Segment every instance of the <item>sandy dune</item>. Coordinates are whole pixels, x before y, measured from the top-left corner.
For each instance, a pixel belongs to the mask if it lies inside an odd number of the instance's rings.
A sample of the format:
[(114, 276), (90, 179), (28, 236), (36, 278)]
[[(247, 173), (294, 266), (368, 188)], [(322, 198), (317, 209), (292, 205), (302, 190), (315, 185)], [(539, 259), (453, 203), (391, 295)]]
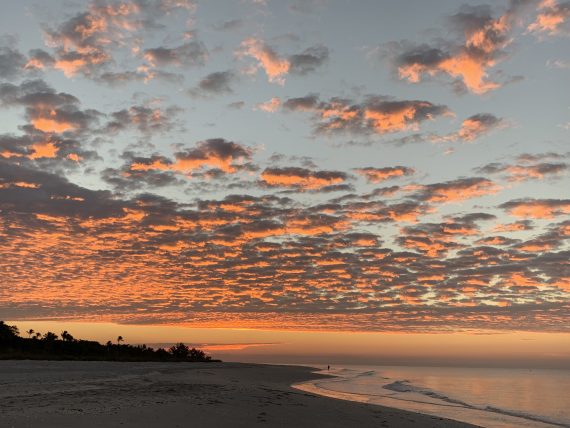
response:
[(43, 428), (148, 427), (186, 427), (190, 426), (213, 427), (352, 427), (422, 427), (469, 427), (465, 424), (383, 407), (337, 400), (313, 395), (290, 388), (292, 383), (317, 377), (308, 368), (230, 363), (145, 363), (22, 361), (0, 361), (0, 428), (39, 427)]

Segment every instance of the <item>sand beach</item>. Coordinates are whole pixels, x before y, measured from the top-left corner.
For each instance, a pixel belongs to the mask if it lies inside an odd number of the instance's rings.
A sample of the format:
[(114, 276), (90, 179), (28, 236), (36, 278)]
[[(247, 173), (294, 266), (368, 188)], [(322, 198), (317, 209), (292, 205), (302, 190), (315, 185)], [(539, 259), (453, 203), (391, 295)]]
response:
[(264, 365), (236, 363), (136, 363), (69, 361), (0, 361), (0, 428), (26, 428), (165, 427), (185, 427), (190, 426), (213, 427), (344, 427), (433, 427), (466, 428), (472, 425), (395, 409), (328, 398), (293, 389), (291, 384), (320, 377), (309, 367)]

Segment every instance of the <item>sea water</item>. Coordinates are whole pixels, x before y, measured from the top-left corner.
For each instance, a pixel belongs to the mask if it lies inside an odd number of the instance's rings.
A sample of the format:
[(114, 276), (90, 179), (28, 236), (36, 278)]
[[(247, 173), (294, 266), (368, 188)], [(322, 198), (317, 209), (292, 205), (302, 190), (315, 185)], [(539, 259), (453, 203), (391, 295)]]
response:
[(406, 367), (399, 366), (347, 366), (323, 371), (336, 377), (294, 385), (299, 389), (337, 398), (383, 405), (466, 422), (489, 428), (548, 427), (570, 427), (570, 370), (479, 368)]

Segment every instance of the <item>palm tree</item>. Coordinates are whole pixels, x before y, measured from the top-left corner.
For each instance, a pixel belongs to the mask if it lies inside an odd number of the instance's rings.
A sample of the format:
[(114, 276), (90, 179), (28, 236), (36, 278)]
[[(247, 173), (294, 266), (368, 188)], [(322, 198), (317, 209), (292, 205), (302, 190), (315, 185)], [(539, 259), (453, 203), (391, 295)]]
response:
[(42, 337), (40, 336), (42, 336), (40, 332), (36, 332), (35, 334), (35, 338), (38, 339)]
[(30, 339), (33, 334), (34, 334), (34, 330), (32, 329), (30, 329), (25, 332), (28, 334), (28, 335)]
[(48, 331), (43, 337), (45, 341), (51, 342), (57, 340), (58, 338), (58, 337), (55, 333), (51, 332)]
[(19, 329), (15, 326), (11, 326), (6, 324), (2, 321), (0, 321), (0, 340), (4, 339), (10, 341), (19, 336)]
[(119, 343), (124, 341), (124, 340), (122, 336), (118, 336), (117, 339), (117, 344), (121, 344)]
[(61, 335), (62, 340), (71, 342), (75, 340), (71, 334), (69, 334), (66, 330), (62, 332)]

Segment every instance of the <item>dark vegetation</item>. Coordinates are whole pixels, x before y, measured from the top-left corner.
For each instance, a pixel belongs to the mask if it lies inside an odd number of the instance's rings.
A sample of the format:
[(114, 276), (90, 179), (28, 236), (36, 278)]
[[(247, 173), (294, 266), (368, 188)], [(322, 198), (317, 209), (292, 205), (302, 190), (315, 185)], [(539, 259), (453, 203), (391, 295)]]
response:
[(63, 331), (59, 336), (51, 331), (42, 334), (31, 329), (25, 332), (28, 337), (21, 337), (17, 327), (8, 325), (0, 320), (0, 359), (66, 360), (128, 361), (189, 362), (204, 362), (217, 361), (206, 355), (204, 351), (186, 346), (181, 342), (167, 349), (154, 349), (145, 345), (135, 345), (121, 344), (124, 340), (122, 336), (117, 337), (115, 344), (109, 341), (104, 345), (94, 341), (75, 339), (68, 331)]

